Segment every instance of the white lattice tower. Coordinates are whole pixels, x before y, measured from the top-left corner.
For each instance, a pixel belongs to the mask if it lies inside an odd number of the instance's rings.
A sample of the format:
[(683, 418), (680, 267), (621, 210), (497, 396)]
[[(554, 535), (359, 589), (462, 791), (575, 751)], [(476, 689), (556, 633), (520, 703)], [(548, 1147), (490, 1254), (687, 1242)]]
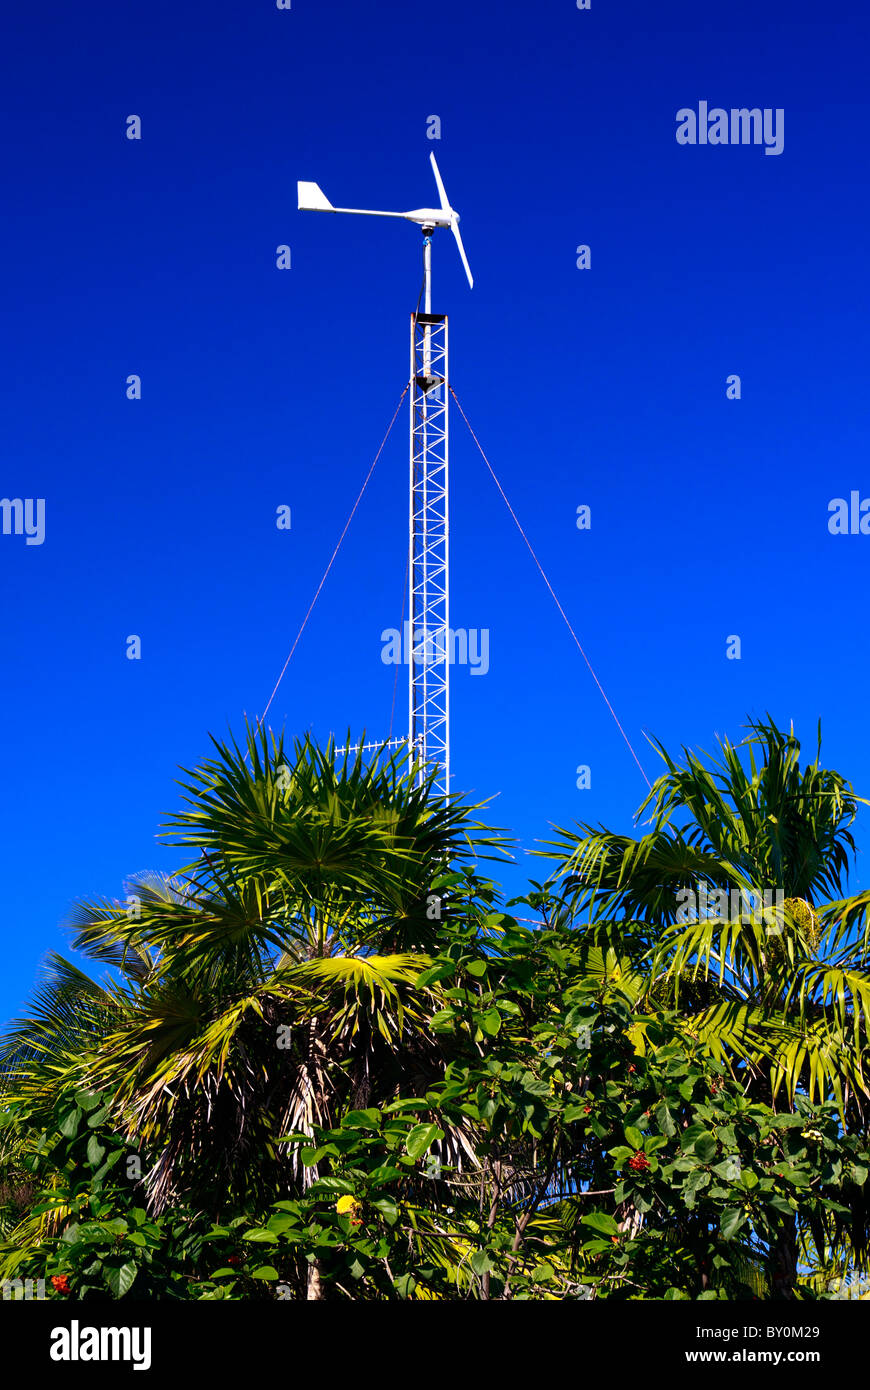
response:
[(425, 312), (411, 315), (410, 515), (409, 536), (410, 616), (405, 635), (405, 647), (409, 655), (409, 738), (419, 780), (434, 770), (434, 791), (445, 796), (450, 792), (449, 681), (450, 658), (449, 599), (448, 445), (448, 317)]

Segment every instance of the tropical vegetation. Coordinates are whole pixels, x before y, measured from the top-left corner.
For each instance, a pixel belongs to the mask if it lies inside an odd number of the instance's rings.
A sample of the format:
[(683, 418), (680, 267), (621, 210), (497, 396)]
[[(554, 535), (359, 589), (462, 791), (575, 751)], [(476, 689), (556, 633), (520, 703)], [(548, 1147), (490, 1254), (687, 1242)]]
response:
[(121, 899), (79, 902), (72, 917), (74, 948), (94, 972), (53, 954), (24, 1017), (9, 1025), (0, 1045), (0, 1280), (8, 1297), (43, 1279), (48, 1298), (219, 1300), (799, 1300), (864, 1295), (868, 1261), (868, 1080), (864, 1071), (870, 1004), (867, 892), (847, 896), (860, 800), (844, 777), (822, 765), (820, 730), (812, 762), (802, 761), (799, 740), (766, 717), (712, 755), (657, 746), (665, 767), (640, 810), (637, 837), (583, 824), (555, 831), (539, 852), (547, 873), (510, 901), (491, 875), (511, 861), (511, 838), (484, 822), (485, 806), (435, 796), (433, 783), (384, 750), (371, 760), (253, 728), (181, 777), (182, 807), (165, 821), (161, 836), (189, 861), (174, 874), (138, 874)]

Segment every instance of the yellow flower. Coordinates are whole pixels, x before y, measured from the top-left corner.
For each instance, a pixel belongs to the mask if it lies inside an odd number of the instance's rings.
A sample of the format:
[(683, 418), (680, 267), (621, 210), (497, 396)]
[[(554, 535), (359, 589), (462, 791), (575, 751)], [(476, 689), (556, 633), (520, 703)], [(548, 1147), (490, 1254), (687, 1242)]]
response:
[(343, 1195), (337, 1201), (335, 1205), (336, 1212), (341, 1215), (354, 1215), (359, 1209), (361, 1204), (352, 1195)]

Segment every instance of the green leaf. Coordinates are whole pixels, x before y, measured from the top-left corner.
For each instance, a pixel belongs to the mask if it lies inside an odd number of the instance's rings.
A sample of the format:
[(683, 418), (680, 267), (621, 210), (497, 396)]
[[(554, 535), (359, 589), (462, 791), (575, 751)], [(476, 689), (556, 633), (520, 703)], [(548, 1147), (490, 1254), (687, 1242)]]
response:
[(685, 1194), (692, 1194), (709, 1185), (710, 1181), (710, 1175), (707, 1171), (697, 1168), (690, 1172), (683, 1186), (683, 1190)]
[(86, 1112), (90, 1112), (99, 1105), (102, 1099), (99, 1093), (84, 1091), (75, 1092), (75, 1099), (76, 1103), (80, 1109)]
[(106, 1148), (100, 1143), (96, 1135), (92, 1134), (88, 1140), (87, 1149), (87, 1153), (88, 1161), (94, 1169), (99, 1167), (106, 1152)]
[(278, 1281), (279, 1277), (278, 1271), (272, 1265), (262, 1265), (251, 1272), (251, 1277), (255, 1279)]
[(397, 1204), (390, 1198), (381, 1198), (371, 1203), (371, 1206), (382, 1214), (389, 1225), (393, 1227), (398, 1219), (399, 1211)]
[(455, 872), (447, 872), (433, 879), (430, 885), (433, 891), (440, 888), (449, 887), (461, 886), (465, 883), (462, 874)]
[(317, 1180), (309, 1190), (309, 1195), (315, 1195), (336, 1193), (341, 1194), (355, 1194), (355, 1186), (351, 1181), (345, 1178), (329, 1176)]
[(739, 1181), (739, 1174), (735, 1167), (735, 1162), (733, 1157), (728, 1157), (713, 1165), (711, 1170), (719, 1177), (727, 1181)]
[(104, 1266), (104, 1279), (110, 1291), (116, 1299), (123, 1298), (132, 1286), (138, 1273), (138, 1267), (134, 1262), (130, 1261), (120, 1266)]
[(680, 1145), (684, 1152), (692, 1150), (697, 1140), (707, 1132), (702, 1125), (696, 1123), (687, 1127), (680, 1136)]
[(644, 1151), (648, 1156), (656, 1153), (667, 1146), (667, 1139), (662, 1135), (657, 1136), (654, 1135), (645, 1137), (644, 1142)]
[(493, 1007), (478, 1017), (479, 1025), (483, 1032), (489, 1036), (493, 1036), (497, 1035), (501, 1027), (501, 1016), (497, 1008)]
[(456, 1017), (456, 1010), (451, 1007), (448, 1007), (438, 1011), (431, 1016), (429, 1023), (430, 1028), (435, 1032), (439, 1032), (452, 1031), (453, 1021)]
[(773, 1172), (795, 1186), (806, 1186), (810, 1184), (810, 1179), (807, 1174), (787, 1163), (783, 1163), (774, 1165)]
[(674, 1122), (673, 1117), (667, 1103), (663, 1102), (656, 1108), (655, 1115), (656, 1121), (663, 1135), (671, 1138), (676, 1132), (676, 1126)]
[(433, 1142), (444, 1137), (444, 1131), (434, 1124), (418, 1124), (411, 1129), (405, 1142), (405, 1151), (413, 1159), (419, 1159), (430, 1147)]
[(717, 1153), (718, 1149), (718, 1145), (716, 1139), (710, 1134), (704, 1133), (695, 1141), (694, 1148), (694, 1152), (703, 1163), (710, 1163)]
[(723, 1239), (730, 1240), (737, 1232), (745, 1222), (746, 1215), (740, 1207), (729, 1207), (723, 1211), (720, 1221), (720, 1231)]
[(480, 1276), (488, 1272), (492, 1271), (495, 1267), (487, 1251), (483, 1250), (477, 1250), (471, 1257), (470, 1263), (474, 1273)]
[(311, 1147), (309, 1146), (301, 1148), (299, 1153), (300, 1161), (307, 1167), (313, 1166), (319, 1162), (326, 1154), (331, 1146), (322, 1145), (318, 1147)]
[(581, 1224), (608, 1236), (618, 1235), (619, 1229), (617, 1222), (611, 1215), (601, 1212), (594, 1212), (581, 1217)]
[(586, 1114), (587, 1106), (579, 1104), (573, 1104), (566, 1107), (562, 1114), (563, 1121), (567, 1124), (582, 1119), (588, 1118)]
[(82, 1113), (76, 1105), (65, 1112), (58, 1124), (59, 1131), (65, 1138), (73, 1138), (77, 1132), (81, 1121)]
[(373, 1107), (365, 1110), (350, 1111), (342, 1118), (341, 1123), (342, 1128), (349, 1128), (375, 1131), (379, 1129), (381, 1124), (381, 1116), (379, 1111)]
[(280, 1235), (298, 1224), (298, 1218), (291, 1214), (278, 1214), (271, 1216), (267, 1224), (267, 1228), (276, 1234)]
[(620, 1166), (627, 1162), (633, 1156), (635, 1149), (624, 1145), (620, 1145), (609, 1151), (609, 1154), (616, 1164)]
[(521, 1084), (524, 1091), (533, 1096), (549, 1099), (550, 1095), (550, 1088), (549, 1084), (546, 1080), (536, 1077), (531, 1071), (527, 1070), (522, 1073)]
[(768, 1204), (776, 1210), (785, 1215), (792, 1215), (796, 1208), (785, 1198), (778, 1195), (774, 1195), (768, 1199)]
[(643, 1136), (640, 1130), (633, 1126), (627, 1126), (624, 1130), (624, 1135), (627, 1143), (634, 1150), (640, 1150), (643, 1146)]
[(385, 1184), (407, 1176), (406, 1170), (390, 1165), (381, 1165), (369, 1173), (369, 1183), (372, 1188), (381, 1186)]
[(245, 1233), (242, 1237), (243, 1241), (255, 1243), (278, 1243), (278, 1234), (265, 1228), (258, 1228)]

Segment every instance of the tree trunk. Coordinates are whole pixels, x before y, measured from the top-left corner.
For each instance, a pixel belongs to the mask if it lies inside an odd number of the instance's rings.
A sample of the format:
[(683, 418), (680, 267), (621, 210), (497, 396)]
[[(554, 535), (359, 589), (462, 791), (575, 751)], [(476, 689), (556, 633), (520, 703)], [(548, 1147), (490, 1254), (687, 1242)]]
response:
[(772, 1297), (777, 1298), (793, 1299), (795, 1295), (798, 1256), (795, 1215), (782, 1218), (776, 1240), (771, 1249)]
[(316, 1260), (311, 1262), (309, 1266), (307, 1288), (307, 1301), (319, 1300), (323, 1300), (323, 1293), (321, 1281), (319, 1262)]

